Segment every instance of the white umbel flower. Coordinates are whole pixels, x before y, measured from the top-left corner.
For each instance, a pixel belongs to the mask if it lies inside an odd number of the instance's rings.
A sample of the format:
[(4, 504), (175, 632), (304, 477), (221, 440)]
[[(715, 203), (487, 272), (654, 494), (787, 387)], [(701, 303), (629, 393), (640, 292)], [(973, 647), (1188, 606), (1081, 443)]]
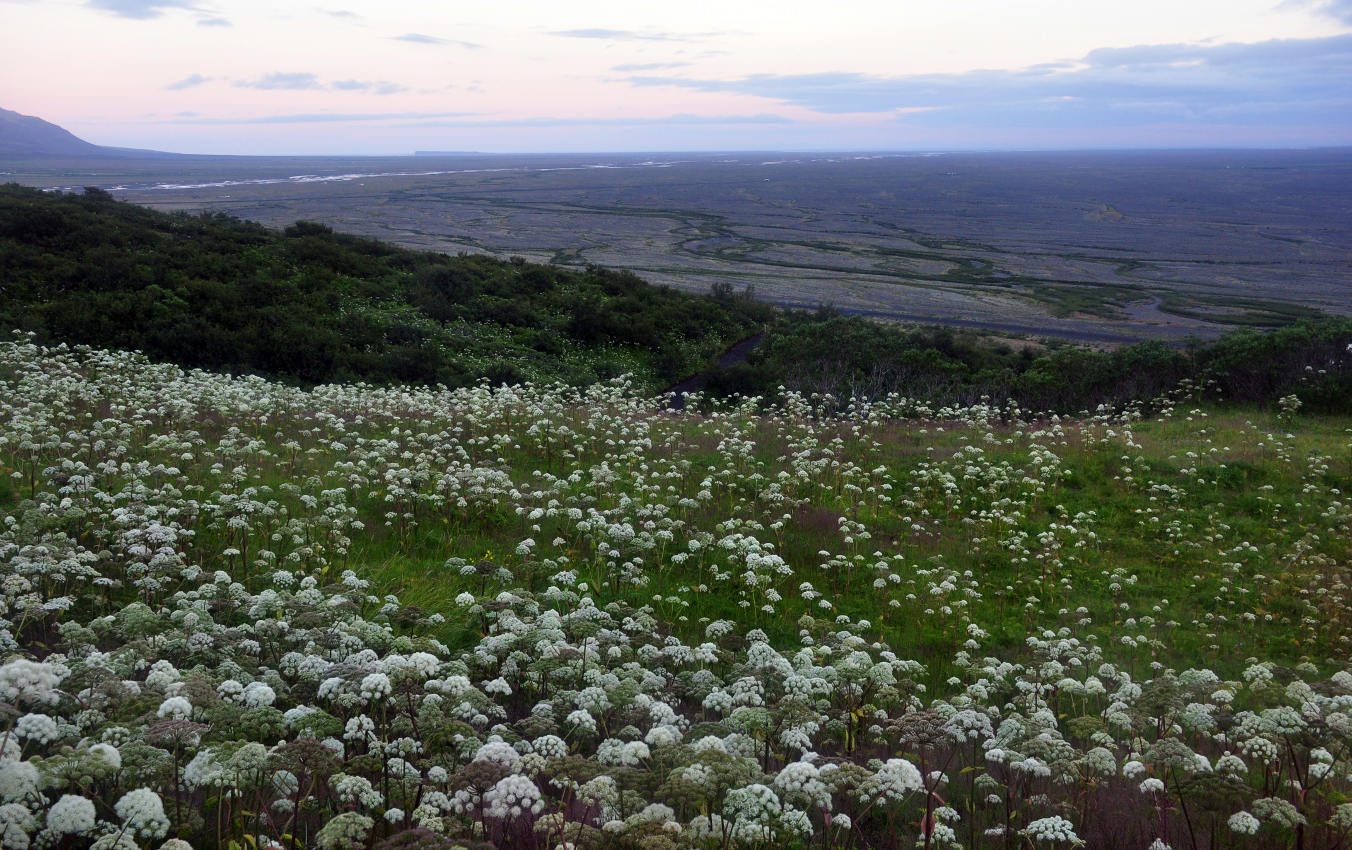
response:
[(14, 727), (14, 734), (21, 738), (41, 744), (45, 744), (55, 740), (60, 736), (58, 725), (56, 720), (45, 714), (30, 713), (19, 718)]
[(360, 686), (360, 694), (363, 700), (370, 701), (382, 699), (390, 694), (392, 690), (392, 683), (387, 675), (379, 672), (367, 674), (362, 680)]
[(1054, 815), (1032, 821), (1021, 833), (1036, 841), (1062, 842), (1075, 844), (1080, 841), (1074, 832), (1072, 823), (1059, 815)]
[(262, 682), (255, 681), (246, 686), (240, 696), (240, 700), (245, 706), (252, 707), (270, 706), (276, 701), (276, 693), (272, 687)]
[(26, 803), (39, 797), (41, 777), (36, 766), (28, 761), (7, 760), (0, 763), (0, 801), (5, 803), (18, 802)]
[(187, 698), (180, 696), (174, 696), (164, 700), (156, 711), (157, 717), (183, 720), (190, 719), (193, 708), (191, 703)]
[(30, 837), (36, 825), (33, 815), (28, 808), (17, 803), (7, 803), (0, 806), (0, 846), (7, 850), (26, 850), (30, 845)]
[(163, 838), (168, 831), (170, 823), (165, 813), (160, 795), (145, 787), (128, 792), (114, 806), (117, 815), (124, 823), (127, 829), (144, 838)]
[(58, 665), (34, 662), (26, 659), (16, 659), (0, 667), (0, 699), (17, 704), (55, 704), (59, 698), (58, 687), (69, 671)]
[(1237, 833), (1247, 835), (1252, 835), (1256, 833), (1262, 824), (1257, 817), (1246, 811), (1240, 811), (1230, 816), (1227, 822), (1230, 829)]
[(511, 745), (499, 740), (491, 740), (477, 749), (473, 761), (486, 761), (498, 764), (508, 768), (513, 768), (520, 760), (520, 754)]
[(923, 787), (922, 777), (916, 767), (904, 759), (894, 758), (886, 761), (873, 776), (868, 779), (864, 786), (867, 797), (883, 800), (889, 799), (898, 800)]
[(113, 771), (120, 770), (122, 763), (121, 752), (112, 744), (100, 742), (91, 745), (87, 750), (92, 757), (99, 759)]
[(555, 758), (562, 758), (568, 754), (568, 744), (562, 739), (550, 733), (532, 740), (532, 746), (535, 752), (546, 759)]
[(96, 823), (96, 811), (93, 802), (84, 797), (70, 794), (61, 797), (48, 811), (46, 821), (47, 828), (58, 835), (75, 835), (84, 834), (93, 829)]
[(516, 819), (526, 814), (538, 815), (542, 810), (544, 805), (540, 791), (533, 781), (524, 776), (510, 775), (499, 781), (495, 786), (484, 793), (483, 798), (486, 814), (491, 817)]

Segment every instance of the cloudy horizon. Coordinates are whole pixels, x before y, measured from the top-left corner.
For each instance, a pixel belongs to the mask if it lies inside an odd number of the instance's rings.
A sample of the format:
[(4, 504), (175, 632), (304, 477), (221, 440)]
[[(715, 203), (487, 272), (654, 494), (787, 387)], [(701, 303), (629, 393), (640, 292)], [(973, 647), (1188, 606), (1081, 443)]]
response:
[(1352, 144), (1352, 0), (1255, 0), (1115, 3), (1038, 0), (1017, 4), (962, 0), (943, 6), (903, 2), (880, 9), (855, 1), (830, 10), (799, 0), (734, 4), (712, 11), (590, 1), (561, 6), (529, 0), (504, 8), (448, 8), (443, 4), (350, 2), (321, 7), (272, 8), (246, 0), (0, 0), (9, 25), (0, 61), (0, 106), (51, 121), (96, 144), (196, 153), (383, 155), (442, 149), (517, 152), (736, 150), (933, 150), (1180, 147), (1303, 147)]

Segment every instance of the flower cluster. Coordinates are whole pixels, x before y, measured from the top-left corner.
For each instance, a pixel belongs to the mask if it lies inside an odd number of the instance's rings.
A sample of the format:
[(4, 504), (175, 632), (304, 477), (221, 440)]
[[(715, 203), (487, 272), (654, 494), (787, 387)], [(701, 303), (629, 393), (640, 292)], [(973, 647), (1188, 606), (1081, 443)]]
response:
[(1352, 836), (1352, 665), (1349, 661), (1349, 509), (1332, 455), (1296, 452), (1300, 439), (1244, 423), (1247, 448), (1232, 451), (1201, 411), (1102, 411), (1069, 421), (987, 404), (938, 410), (901, 398), (849, 406), (792, 396), (766, 415), (747, 404), (675, 416), (624, 386), (442, 389), (296, 388), (152, 365), (137, 356), (20, 342), (0, 347), (0, 464), (0, 699), (10, 705), (0, 746), (0, 845), (7, 848), (366, 847), (720, 847), (819, 842), (824, 846), (1103, 845), (1124, 822), (1147, 843), (1184, 847), (1217, 836), (1333, 848)]

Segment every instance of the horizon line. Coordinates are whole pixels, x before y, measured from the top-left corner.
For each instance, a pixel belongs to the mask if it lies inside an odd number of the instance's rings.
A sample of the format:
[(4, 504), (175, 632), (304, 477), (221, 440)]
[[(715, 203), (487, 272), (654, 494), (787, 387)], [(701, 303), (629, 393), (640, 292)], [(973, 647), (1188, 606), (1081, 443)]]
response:
[(1343, 144), (1271, 145), (1118, 145), (1051, 147), (861, 148), (748, 148), (496, 151), (467, 150), (461, 151), (419, 150), (397, 153), (232, 153), (228, 154), (188, 153), (141, 148), (102, 146), (108, 153), (0, 153), (0, 162), (44, 160), (94, 160), (127, 159), (144, 160), (156, 158), (195, 159), (422, 159), (499, 156), (602, 156), (673, 155), (696, 156), (766, 154), (914, 155), (1048, 153), (1240, 152), (1259, 152), (1333, 151), (1352, 150), (1352, 142)]

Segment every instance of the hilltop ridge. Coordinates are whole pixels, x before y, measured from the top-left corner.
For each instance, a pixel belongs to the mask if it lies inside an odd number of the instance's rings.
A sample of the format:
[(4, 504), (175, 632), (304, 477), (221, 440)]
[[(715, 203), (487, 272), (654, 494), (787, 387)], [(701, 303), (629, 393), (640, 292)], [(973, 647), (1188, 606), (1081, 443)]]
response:
[(76, 156), (122, 158), (179, 156), (178, 154), (149, 150), (102, 146), (83, 140), (64, 128), (35, 116), (25, 115), (12, 110), (0, 108), (0, 157), (27, 157)]

